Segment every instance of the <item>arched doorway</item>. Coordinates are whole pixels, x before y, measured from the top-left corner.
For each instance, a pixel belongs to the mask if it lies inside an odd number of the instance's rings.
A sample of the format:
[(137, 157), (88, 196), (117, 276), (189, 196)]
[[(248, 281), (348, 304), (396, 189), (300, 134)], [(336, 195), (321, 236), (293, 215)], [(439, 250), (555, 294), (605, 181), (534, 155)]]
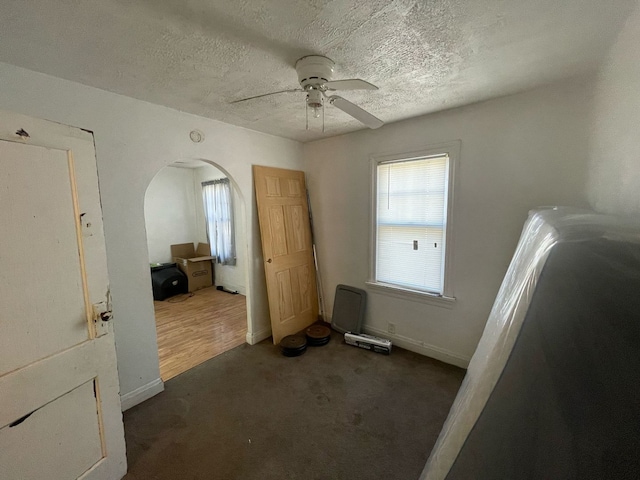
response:
[[(212, 163), (199, 160), (183, 160), (167, 166), (158, 172), (146, 189), (144, 207), (149, 259), (154, 287), (154, 305), (161, 379), (166, 381), (195, 366), (245, 342), (248, 324), (247, 246), (244, 200), (237, 186), (227, 173)], [(176, 244), (186, 248), (192, 244), (193, 256), (202, 256), (203, 250), (196, 251), (199, 244), (210, 244), (210, 234), (216, 228), (209, 223), (216, 220), (203, 201), (203, 190), (213, 184), (226, 183), (231, 211), (231, 221), (235, 251), (234, 259), (223, 258), (213, 245), (214, 260), (175, 265)]]

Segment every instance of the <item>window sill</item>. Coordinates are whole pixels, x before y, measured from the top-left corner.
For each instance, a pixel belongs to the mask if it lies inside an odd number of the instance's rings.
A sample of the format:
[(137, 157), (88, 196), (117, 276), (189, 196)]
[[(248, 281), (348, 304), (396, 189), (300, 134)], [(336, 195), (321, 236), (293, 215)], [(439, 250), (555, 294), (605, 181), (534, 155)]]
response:
[(429, 304), (444, 308), (450, 309), (454, 306), (456, 299), (452, 297), (414, 290), (393, 285), (371, 281), (364, 282), (371, 290), (375, 292), (406, 300)]

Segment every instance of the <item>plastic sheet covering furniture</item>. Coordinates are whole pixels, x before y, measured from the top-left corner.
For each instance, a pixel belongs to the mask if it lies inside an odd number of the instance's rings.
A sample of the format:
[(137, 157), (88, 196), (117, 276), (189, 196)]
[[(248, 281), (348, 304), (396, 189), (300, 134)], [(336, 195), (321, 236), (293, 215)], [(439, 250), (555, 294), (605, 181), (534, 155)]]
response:
[(480, 479), (640, 479), (640, 224), (635, 220), (558, 207), (531, 212), (514, 256), (499, 292), (463, 383), (421, 477), (429, 480)]

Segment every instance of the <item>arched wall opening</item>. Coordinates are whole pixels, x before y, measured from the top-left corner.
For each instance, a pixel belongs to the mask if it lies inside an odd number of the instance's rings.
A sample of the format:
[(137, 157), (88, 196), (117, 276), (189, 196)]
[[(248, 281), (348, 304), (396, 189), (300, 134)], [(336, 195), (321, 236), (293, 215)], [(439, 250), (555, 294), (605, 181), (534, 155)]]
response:
[[(161, 378), (165, 381), (196, 365), (245, 342), (251, 327), (251, 294), (249, 268), (247, 217), (244, 197), (236, 182), (224, 169), (214, 162), (202, 159), (184, 159), (161, 168), (147, 185), (144, 200), (146, 238), (154, 292), (154, 308)], [(170, 285), (181, 272), (188, 275), (187, 269), (179, 265), (172, 267), (174, 262), (171, 245), (209, 243), (206, 213), (202, 195), (203, 183), (217, 182), (225, 178), (229, 180), (235, 237), (235, 264), (225, 265), (214, 260), (201, 265), (212, 265), (211, 286), (202, 288), (201, 281), (204, 277), (187, 277), (195, 280), (186, 293), (182, 293), (182, 279), (175, 288)], [(161, 282), (167, 287), (162, 293)]]

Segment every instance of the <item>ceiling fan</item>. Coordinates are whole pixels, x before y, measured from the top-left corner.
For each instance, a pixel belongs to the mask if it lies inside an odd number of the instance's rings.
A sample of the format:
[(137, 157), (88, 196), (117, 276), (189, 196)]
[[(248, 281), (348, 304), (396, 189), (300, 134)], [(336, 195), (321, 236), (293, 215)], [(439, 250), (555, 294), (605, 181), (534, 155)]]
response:
[(381, 120), (353, 103), (337, 95), (327, 94), (339, 90), (375, 90), (379, 88), (370, 83), (360, 79), (332, 80), (335, 63), (330, 59), (324, 56), (312, 55), (303, 57), (297, 61), (295, 66), (301, 88), (291, 89), (253, 96), (231, 102), (232, 104), (272, 95), (288, 93), (306, 92), (307, 96), (306, 101), (307, 109), (311, 109), (314, 117), (318, 119), (322, 112), (324, 124), (324, 107), (325, 99), (332, 105), (356, 119), (371, 129), (378, 128), (385, 124)]

